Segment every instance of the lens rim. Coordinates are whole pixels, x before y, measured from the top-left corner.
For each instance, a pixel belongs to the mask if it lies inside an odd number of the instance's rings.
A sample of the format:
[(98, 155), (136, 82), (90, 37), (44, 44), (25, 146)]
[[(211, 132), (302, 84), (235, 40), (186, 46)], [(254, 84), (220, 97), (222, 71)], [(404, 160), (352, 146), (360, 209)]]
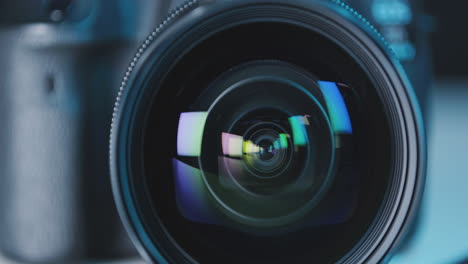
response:
[[(425, 139), (421, 115), (418, 111), (418, 104), (410, 84), (399, 63), (393, 56), (389, 55), (385, 44), (378, 33), (349, 8), (341, 8), (334, 4), (315, 1), (291, 0), (258, 0), (254, 3), (248, 0), (228, 1), (214, 1), (204, 4), (194, 0), (178, 11), (178, 16), (172, 15), (152, 33), (135, 57), (124, 78), (114, 111), (111, 133), (110, 152), (110, 163), (114, 196), (122, 220), (139, 251), (147, 260), (159, 263), (172, 263), (174, 259), (159, 249), (145, 231), (145, 225), (135, 201), (134, 194), (129, 180), (141, 161), (136, 161), (131, 155), (133, 149), (129, 142), (138, 143), (137, 137), (130, 128), (134, 128), (144, 120), (136, 107), (142, 105), (144, 97), (143, 85), (152, 69), (162, 56), (174, 56), (169, 49), (178, 37), (197, 27), (198, 32), (191, 35), (193, 46), (197, 43), (196, 39), (207, 30), (216, 33), (206, 25), (218, 23), (217, 29), (221, 29), (220, 25), (233, 19), (228, 16), (215, 16), (220, 13), (231, 14), (243, 9), (242, 16), (235, 19), (244, 22), (261, 19), (260, 14), (274, 13), (274, 4), (287, 8), (298, 16), (298, 23), (306, 18), (303, 12), (307, 12), (307, 18), (315, 21), (315, 30), (330, 37), (362, 63), (370, 76), (373, 76), (382, 98), (387, 105), (392, 124), (401, 142), (395, 142), (398, 160), (396, 166), (393, 186), (388, 198), (392, 203), (383, 209), (379, 221), (371, 228), (366, 241), (357, 245), (341, 263), (376, 263), (382, 260), (403, 236), (416, 211), (423, 190), (426, 158)], [(190, 263), (190, 255), (176, 259), (181, 263)], [(161, 30), (171, 23), (171, 30)]]

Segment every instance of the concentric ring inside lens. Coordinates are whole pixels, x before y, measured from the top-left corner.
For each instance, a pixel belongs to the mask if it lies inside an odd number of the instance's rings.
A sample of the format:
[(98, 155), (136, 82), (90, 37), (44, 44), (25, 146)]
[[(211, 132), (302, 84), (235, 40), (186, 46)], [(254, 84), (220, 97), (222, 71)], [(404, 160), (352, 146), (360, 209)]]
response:
[[(245, 137), (246, 141), (246, 148), (252, 148), (250, 149), (245, 149), (243, 156), (245, 163), (255, 176), (262, 178), (269, 178), (277, 176), (281, 171), (281, 169), (287, 167), (292, 155), (289, 141), (289, 135), (284, 131), (279, 131), (272, 128), (256, 128), (251, 129), (255, 131), (252, 135)], [(273, 124), (263, 123), (259, 125), (267, 127), (270, 126), (274, 126)], [(248, 146), (249, 142), (253, 146)]]
[(326, 191), (333, 178), (334, 148), (334, 138), (329, 119), (321, 103), (310, 90), (290, 79), (283, 78), (274, 72), (283, 70), (285, 66), (270, 62), (257, 62), (241, 66), (228, 72), (212, 83), (211, 88), (217, 91), (221, 86), (223, 91), (211, 104), (205, 123), (199, 160), (205, 183), (221, 213), (241, 229), (245, 226), (271, 228), (292, 224), (307, 215), (321, 198)]

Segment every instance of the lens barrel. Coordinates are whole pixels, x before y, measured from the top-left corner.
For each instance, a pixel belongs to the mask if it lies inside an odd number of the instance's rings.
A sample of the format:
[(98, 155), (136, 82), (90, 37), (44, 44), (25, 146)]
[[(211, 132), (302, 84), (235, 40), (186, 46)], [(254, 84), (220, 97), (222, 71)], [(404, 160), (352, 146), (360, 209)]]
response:
[(110, 156), (114, 195), (122, 218), (140, 252), (149, 262), (162, 263), (378, 263), (391, 254), (391, 250), (401, 238), (418, 205), (424, 177), (425, 152), (421, 118), (411, 87), (399, 63), (390, 54), (379, 34), (356, 12), (340, 2), (271, 0), (207, 1), (192, 0), (176, 9), (150, 35), (134, 58), (124, 78), (116, 105), (112, 127)]

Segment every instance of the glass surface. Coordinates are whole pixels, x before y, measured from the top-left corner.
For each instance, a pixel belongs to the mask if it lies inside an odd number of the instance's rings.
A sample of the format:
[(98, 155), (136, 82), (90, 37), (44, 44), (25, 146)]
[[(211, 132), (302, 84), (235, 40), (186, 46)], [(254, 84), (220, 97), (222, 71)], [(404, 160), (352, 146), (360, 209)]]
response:
[[(190, 52), (180, 57), (163, 79), (154, 82), (155, 92), (151, 110), (148, 114), (144, 142), (145, 186), (154, 212), (144, 218), (155, 243), (161, 243), (161, 234), (151, 233), (151, 225), (162, 223), (167, 236), (192, 258), (201, 263), (303, 263), (308, 260), (322, 263), (335, 262), (352, 250), (366, 234), (377, 215), (386, 193), (392, 155), (390, 131), (381, 101), (373, 85), (359, 65), (340, 47), (322, 35), (304, 28), (281, 23), (258, 23), (235, 27), (217, 34), (196, 45)], [(309, 53), (301, 54), (307, 47), (315, 47)]]

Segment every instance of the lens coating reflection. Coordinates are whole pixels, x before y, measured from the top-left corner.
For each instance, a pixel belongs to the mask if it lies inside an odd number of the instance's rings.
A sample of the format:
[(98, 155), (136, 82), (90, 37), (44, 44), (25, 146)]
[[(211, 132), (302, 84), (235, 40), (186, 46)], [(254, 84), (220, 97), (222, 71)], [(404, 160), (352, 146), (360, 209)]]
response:
[[(197, 156), (202, 164), (205, 157), (201, 157), (203, 145), (198, 152), (198, 144), (205, 145), (209, 138), (209, 151), (214, 152), (212, 146), (218, 144), (212, 141), (219, 138), (222, 155), (216, 157), (215, 170), (190, 167), (184, 168), (180, 163), (174, 168), (178, 181), (187, 181), (186, 184), (177, 183), (177, 195), (185, 198), (178, 200), (178, 205), (183, 214), (192, 221), (227, 226), (233, 228), (240, 224), (258, 226), (257, 221), (265, 225), (264, 219), (276, 219), (278, 225), (292, 224), (299, 219), (293, 217), (284, 221), (296, 211), (300, 211), (308, 200), (294, 206), (303, 197), (313, 197), (318, 185), (325, 184), (312, 176), (314, 167), (311, 155), (310, 145), (316, 140), (324, 140), (323, 135), (311, 133), (310, 126), (319, 124), (320, 118), (311, 116), (315, 110), (303, 115), (293, 115), (288, 117), (288, 113), (275, 113), (275, 111), (261, 106), (263, 100), (267, 97), (263, 89), (267, 86), (274, 102), (276, 95), (272, 86), (255, 83), (249, 97), (254, 103), (250, 111), (246, 106), (250, 100), (242, 98), (242, 113), (238, 114), (235, 108), (236, 88), (232, 94), (224, 93), (222, 97), (227, 98), (234, 103), (218, 98), (218, 104), (235, 113), (234, 124), (224, 128), (212, 128), (210, 116), (218, 115), (217, 119), (224, 115), (217, 112), (216, 106), (211, 105), (211, 112), (187, 112), (180, 115), (178, 132), (178, 156)], [(315, 104), (321, 109), (328, 109), (322, 118), (330, 117), (331, 130), (336, 134), (352, 134), (352, 129), (349, 114), (345, 103), (337, 84), (331, 82), (317, 81), (324, 98), (324, 108), (314, 97), (305, 102), (311, 105)], [(251, 205), (249, 210), (239, 211), (239, 203)], [(220, 138), (210, 133), (206, 134), (206, 128), (210, 131), (220, 131)], [(268, 182), (268, 178), (280, 177), (280, 181)], [(310, 94), (302, 94), (299, 88), (299, 95), (306, 99)], [(272, 210), (282, 204), (286, 207), (279, 210)], [(307, 213), (301, 213), (299, 218), (306, 217)], [(306, 164), (294, 162), (302, 159)], [(221, 119), (228, 124), (230, 119)], [(315, 192), (310, 192), (311, 187), (315, 187)], [(188, 151), (186, 146), (191, 146), (192, 150)], [(185, 131), (196, 131), (189, 134)], [(327, 126), (323, 122), (320, 127)], [(247, 214), (256, 211), (254, 215)], [(255, 97), (260, 96), (262, 101)], [(299, 155), (298, 159), (293, 155)], [(222, 204), (222, 208), (216, 205)]]
[[(258, 24), (216, 36), (216, 41), (199, 49), (195, 47), (165, 76), (151, 84), (159, 88), (149, 115), (145, 161), (148, 172), (145, 177), (155, 212), (167, 235), (198, 263), (302, 263), (311, 261), (318, 263), (334, 263), (351, 250), (365, 234), (376, 215), (384, 193), (389, 161), (388, 120), (381, 109), (382, 103), (359, 65), (349, 56), (319, 34), (304, 38), (299, 42), (277, 40), (278, 30), (286, 37), (307, 36), (296, 28)], [(291, 49), (290, 57), (283, 53), (287, 45), (300, 46), (297, 50), (305, 51), (313, 46), (321, 52), (308, 56)], [(184, 115), (202, 112), (207, 116), (204, 122), (186, 122)], [(200, 123), (205, 123), (199, 137), (194, 138), (191, 133)], [(167, 166), (169, 157), (186, 166)], [(177, 151), (194, 145), (200, 146), (199, 151)], [(159, 244), (162, 234), (156, 231), (152, 235)], [(243, 45), (236, 39), (256, 39)], [(252, 32), (248, 38), (241, 32)], [(235, 48), (228, 43), (240, 43)], [(217, 54), (206, 57), (207, 52)]]

